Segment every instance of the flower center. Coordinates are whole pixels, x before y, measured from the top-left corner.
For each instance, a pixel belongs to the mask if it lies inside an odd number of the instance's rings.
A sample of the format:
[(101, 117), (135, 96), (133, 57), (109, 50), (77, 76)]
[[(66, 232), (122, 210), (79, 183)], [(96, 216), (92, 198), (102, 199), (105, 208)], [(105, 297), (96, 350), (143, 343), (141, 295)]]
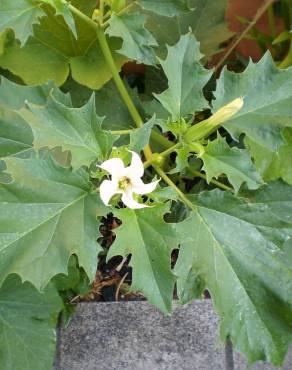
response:
[(126, 177), (123, 177), (119, 180), (118, 185), (119, 189), (123, 190), (124, 191), (131, 185), (131, 181), (130, 178), (129, 178), (125, 176)]

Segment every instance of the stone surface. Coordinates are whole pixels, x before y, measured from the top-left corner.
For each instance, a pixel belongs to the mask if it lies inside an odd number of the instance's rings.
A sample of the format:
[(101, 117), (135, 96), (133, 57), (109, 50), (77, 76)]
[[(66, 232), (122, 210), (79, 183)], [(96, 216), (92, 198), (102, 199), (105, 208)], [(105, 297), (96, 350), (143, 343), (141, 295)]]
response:
[(83, 303), (78, 306), (76, 314), (65, 332), (61, 335), (59, 366), (56, 366), (56, 370), (164, 370), (211, 370), (224, 370), (224, 351), (217, 341), (217, 318), (211, 308), (211, 302), (197, 302), (176, 309), (172, 317), (166, 317), (146, 302), (125, 302), (123, 303)]
[[(60, 333), (55, 370), (225, 370), (225, 350), (218, 340), (218, 319), (212, 310), (212, 304), (210, 300), (203, 301), (196, 301), (183, 307), (177, 306), (172, 317), (166, 317), (146, 302), (83, 303), (78, 305), (76, 312), (68, 328)], [(247, 370), (246, 363), (240, 355), (234, 354), (235, 370)], [(279, 369), (263, 363), (259, 363), (250, 368), (250, 370), (272, 370)], [(292, 370), (292, 351), (287, 357), (286, 364), (282, 369), (287, 370)]]

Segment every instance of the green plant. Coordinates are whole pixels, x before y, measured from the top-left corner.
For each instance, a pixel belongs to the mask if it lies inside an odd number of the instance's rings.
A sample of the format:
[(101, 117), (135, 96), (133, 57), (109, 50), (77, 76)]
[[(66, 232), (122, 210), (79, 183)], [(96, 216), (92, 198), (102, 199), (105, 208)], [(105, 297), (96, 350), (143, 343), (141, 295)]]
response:
[[(216, 52), (221, 41), (229, 36), (224, 24), (224, 1), (176, 0), (155, 2), (150, 0), (132, 1), (100, 1), (96, 10), (96, 1), (34, 0), (7, 0), (0, 3), (0, 28), (1, 34), (0, 65), (10, 79), (2, 78), (0, 90), (0, 153), (1, 159), (0, 186), (0, 362), (2, 368), (28, 370), (50, 369), (52, 358), (48, 356), (47, 347), (53, 340), (52, 328), (62, 304), (56, 292), (84, 291), (94, 278), (97, 258), (102, 249), (96, 242), (101, 218), (111, 212), (123, 223), (115, 231), (117, 237), (106, 258), (131, 255), (133, 274), (132, 288), (140, 291), (164, 313), (170, 313), (175, 283), (181, 304), (200, 297), (205, 287), (210, 291), (216, 311), (221, 318), (220, 335), (223, 341), (230, 337), (236, 349), (245, 355), (249, 363), (259, 360), (267, 360), (277, 365), (282, 363), (292, 336), (292, 238), (292, 110), (292, 69), (278, 70), (268, 52), (258, 64), (251, 63), (243, 73), (237, 74), (224, 69), (217, 81), (213, 101), (207, 101), (204, 91), (214, 72), (203, 67), (201, 50), (208, 56)], [(157, 90), (153, 100), (143, 99), (127, 87), (118, 71), (128, 59), (163, 69), (168, 86), (165, 91)], [(119, 197), (113, 197), (102, 203), (99, 192), (109, 168), (112, 175), (113, 193), (126, 193), (130, 184), (143, 176), (143, 171), (128, 174), (126, 166), (132, 158), (131, 150), (144, 159), (144, 182), (149, 183), (155, 177), (161, 179), (155, 190), (146, 197), (135, 197), (142, 209), (124, 207)], [(179, 247), (179, 254), (175, 267), (171, 269), (171, 252)], [(121, 165), (115, 170), (104, 163), (113, 158)], [(12, 357), (9, 349), (16, 339), (19, 351)], [(67, 85), (70, 95), (58, 89), (67, 79)], [(32, 347), (25, 347), (22, 342), (28, 337)], [(30, 325), (41, 326), (36, 330), (32, 335)], [(25, 282), (22, 286), (16, 274)], [(98, 89), (94, 95), (90, 89)]]

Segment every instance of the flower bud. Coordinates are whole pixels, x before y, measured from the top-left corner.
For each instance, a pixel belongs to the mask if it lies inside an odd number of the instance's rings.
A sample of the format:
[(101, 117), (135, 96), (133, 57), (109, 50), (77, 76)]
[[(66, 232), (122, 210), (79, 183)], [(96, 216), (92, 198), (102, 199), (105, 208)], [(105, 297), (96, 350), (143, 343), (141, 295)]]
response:
[(238, 112), (243, 106), (244, 102), (243, 97), (239, 97), (221, 108), (211, 116), (208, 120), (209, 123), (213, 123), (215, 125), (220, 124), (228, 120)]
[(99, 19), (100, 15), (100, 10), (99, 9), (95, 9), (93, 12), (92, 16), (92, 20), (97, 21)]
[(243, 106), (244, 102), (243, 97), (239, 97), (221, 108), (210, 117), (207, 119), (195, 125), (188, 129), (184, 137), (185, 142), (189, 143), (200, 140), (207, 137), (224, 123), (237, 113)]
[(165, 158), (161, 155), (158, 153), (153, 153), (151, 157), (151, 162), (156, 166), (161, 167), (163, 164), (165, 160)]

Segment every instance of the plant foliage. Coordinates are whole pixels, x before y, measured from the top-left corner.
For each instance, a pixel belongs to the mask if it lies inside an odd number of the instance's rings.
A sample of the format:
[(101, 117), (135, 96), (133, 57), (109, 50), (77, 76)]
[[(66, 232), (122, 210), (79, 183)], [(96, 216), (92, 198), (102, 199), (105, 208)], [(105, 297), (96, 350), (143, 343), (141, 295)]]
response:
[[(170, 314), (175, 286), (181, 304), (199, 297), (208, 288), (220, 321), (220, 336), (223, 341), (230, 337), (236, 350), (244, 354), (250, 364), (261, 359), (281, 366), (292, 337), (292, 95), (291, 91), (292, 69), (278, 70), (268, 52), (258, 64), (251, 62), (241, 74), (223, 70), (214, 85), (213, 95), (205, 92), (214, 71), (203, 66), (204, 61), (219, 50), (221, 42), (231, 36), (223, 20), (227, 1), (183, 0), (155, 1), (100, 1), (100, 7), (96, 9), (96, 1), (34, 0), (0, 2), (0, 66), (3, 72), (0, 89), (0, 369), (49, 370), (52, 364), (56, 316), (63, 308), (56, 286), (64, 299), (69, 296), (65, 291), (83, 292), (94, 279), (99, 252), (107, 253), (107, 259), (122, 255), (132, 268), (132, 290), (139, 291), (165, 314)], [(108, 207), (102, 203), (99, 193), (101, 182), (109, 174), (98, 166), (112, 158), (118, 172), (121, 161), (130, 162), (130, 149), (143, 158), (145, 174), (136, 163), (136, 178), (143, 177), (143, 187), (160, 177), (159, 187), (152, 193), (145, 191), (134, 195), (143, 209), (128, 209), (120, 202), (119, 193), (125, 193), (128, 179), (122, 178)], [(119, 71), (128, 60), (147, 65), (144, 95), (129, 87)], [(107, 252), (98, 244), (100, 220), (109, 214), (120, 220), (121, 225), (114, 230), (115, 241)], [(147, 73), (158, 76), (147, 86)], [(11, 347), (18, 348), (11, 357)]]

